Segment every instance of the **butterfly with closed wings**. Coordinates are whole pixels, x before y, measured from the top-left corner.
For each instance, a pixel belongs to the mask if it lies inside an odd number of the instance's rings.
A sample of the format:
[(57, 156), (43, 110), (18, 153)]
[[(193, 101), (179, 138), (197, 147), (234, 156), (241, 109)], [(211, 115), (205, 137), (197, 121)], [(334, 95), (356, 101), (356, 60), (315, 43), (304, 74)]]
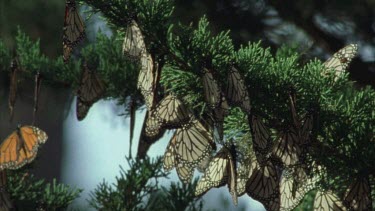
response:
[(314, 211), (326, 211), (330, 210), (337, 211), (346, 211), (347, 209), (343, 204), (342, 200), (340, 200), (338, 196), (332, 191), (330, 190), (318, 190), (318, 191), (315, 196), (314, 203)]
[(249, 196), (261, 202), (267, 210), (275, 211), (280, 209), (280, 175), (279, 171), (275, 165), (269, 160), (261, 167), (258, 163), (252, 174), (249, 178), (246, 183), (246, 191)]
[(129, 24), (125, 33), (125, 36), (123, 44), (123, 53), (129, 58), (133, 60), (138, 60), (141, 56), (142, 54), (146, 52), (146, 48), (143, 36), (139, 27), (137, 23), (133, 20), (129, 22)]
[(270, 130), (264, 124), (261, 118), (255, 114), (248, 114), (248, 120), (250, 128), (250, 130), (252, 138), (252, 144), (253, 150), (255, 153), (255, 155), (259, 164), (263, 165), (270, 156), (272, 144), (272, 139)]
[(79, 14), (77, 9), (75, 0), (67, 0), (66, 3), (65, 14), (63, 30), (63, 59), (65, 63), (68, 62), (74, 47), (85, 38), (85, 28), (82, 20)]
[(228, 184), (228, 188), (230, 193), (231, 193), (234, 204), (237, 205), (237, 184), (236, 159), (237, 159), (235, 146), (233, 144), (228, 147), (224, 145), (218, 153), (214, 157), (209, 164), (202, 178), (198, 182), (195, 191), (195, 195), (198, 196), (202, 195), (206, 192), (213, 187), (219, 187)]
[(181, 164), (175, 154), (176, 138), (176, 132), (171, 139), (168, 145), (164, 155), (164, 161), (163, 166), (165, 171), (171, 171), (175, 166), (177, 174), (181, 181), (185, 183), (189, 183), (191, 180), (193, 175), (194, 169), (191, 167), (186, 166)]
[(85, 62), (82, 66), (82, 72), (79, 86), (77, 92), (76, 114), (79, 121), (83, 120), (86, 116), (91, 106), (102, 97), (105, 91), (105, 86), (104, 82), (100, 79), (96, 72), (90, 70), (86, 63)]
[(335, 76), (335, 80), (343, 73), (345, 72), (353, 58), (357, 55), (358, 48), (358, 44), (349, 44), (337, 52), (330, 58), (325, 62), (323, 64), (325, 68), (322, 73), (323, 75), (327, 75), (330, 71), (334, 71)]
[(371, 187), (368, 178), (357, 178), (348, 188), (345, 194), (343, 202), (345, 206), (351, 210), (372, 210)]
[(244, 80), (237, 68), (236, 68), (232, 66), (228, 74), (228, 82), (226, 90), (226, 95), (231, 105), (238, 106), (246, 113), (250, 113), (251, 112), (251, 108), (249, 95), (248, 91), (244, 82)]

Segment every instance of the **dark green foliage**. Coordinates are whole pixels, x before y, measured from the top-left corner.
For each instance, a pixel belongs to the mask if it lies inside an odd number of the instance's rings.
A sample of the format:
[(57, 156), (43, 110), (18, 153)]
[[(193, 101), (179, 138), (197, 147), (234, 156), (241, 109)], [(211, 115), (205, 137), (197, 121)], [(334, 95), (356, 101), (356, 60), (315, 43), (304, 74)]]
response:
[(179, 183), (171, 182), (170, 187), (166, 188), (163, 185), (159, 191), (151, 195), (148, 205), (145, 210), (184, 210), (195, 211), (202, 210), (203, 205), (203, 201), (194, 195), (195, 187), (198, 180), (196, 179), (193, 183), (189, 184), (185, 184), (178, 182)]
[(195, 183), (187, 185), (180, 185), (180, 183), (172, 183), (170, 188), (160, 187), (158, 179), (166, 177), (168, 175), (162, 169), (162, 158), (153, 159), (147, 158), (140, 160), (126, 159), (129, 165), (129, 169), (127, 172), (121, 167), (120, 177), (116, 177), (116, 181), (113, 186), (105, 182), (105, 181), (99, 185), (91, 195), (90, 205), (99, 210), (185, 210), (185, 208), (189, 208), (189, 210), (201, 210), (195, 207), (195, 202), (200, 199), (195, 199), (194, 193)]
[(67, 185), (62, 184), (58, 184), (55, 179), (51, 182), (47, 182), (43, 179), (38, 179), (24, 171), (8, 171), (7, 186), (7, 190), (14, 201), (17, 207), (22, 210), (34, 210), (38, 207), (47, 210), (62, 210), (67, 208), (70, 203), (76, 198), (77, 198), (82, 191), (81, 189), (72, 188)]

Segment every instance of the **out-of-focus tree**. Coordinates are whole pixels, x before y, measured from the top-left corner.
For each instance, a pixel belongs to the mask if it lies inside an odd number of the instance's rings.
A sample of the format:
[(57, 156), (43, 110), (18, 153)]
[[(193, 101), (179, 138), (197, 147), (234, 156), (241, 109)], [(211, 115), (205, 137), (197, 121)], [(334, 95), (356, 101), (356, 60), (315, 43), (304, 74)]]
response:
[(360, 1), (350, 0), (337, 1), (319, 0), (312, 0), (296, 1), (288, 0), (284, 1), (272, 0), (223, 0), (189, 1), (177, 0), (177, 16), (187, 21), (198, 20), (201, 15), (206, 14), (214, 26), (213, 28), (219, 31), (229, 29), (232, 31), (231, 35), (235, 45), (250, 41), (262, 40), (265, 46), (277, 47), (283, 44), (291, 44), (300, 46), (299, 50), (305, 54), (307, 58), (316, 57), (324, 59), (349, 43), (355, 43), (359, 44), (359, 55), (351, 64), (349, 69), (351, 79), (357, 81), (361, 84), (370, 84), (375, 86), (375, 1), (369, 0)]

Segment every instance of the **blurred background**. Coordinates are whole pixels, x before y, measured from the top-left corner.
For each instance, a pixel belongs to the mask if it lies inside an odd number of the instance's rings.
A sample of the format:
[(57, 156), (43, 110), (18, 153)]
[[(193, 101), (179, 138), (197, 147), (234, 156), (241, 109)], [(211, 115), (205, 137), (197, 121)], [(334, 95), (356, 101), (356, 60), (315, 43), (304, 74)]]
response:
[[(196, 24), (200, 17), (206, 14), (215, 32), (229, 29), (236, 47), (251, 41), (262, 41), (262, 46), (268, 46), (274, 50), (284, 44), (292, 46), (302, 53), (305, 59), (318, 58), (324, 60), (348, 43), (357, 43), (359, 47), (358, 57), (354, 59), (349, 68), (350, 78), (360, 86), (368, 85), (375, 86), (375, 1), (371, 0), (356, 1), (352, 0), (331, 1), (325, 0), (282, 1), (274, 0), (199, 0), (187, 1), (177, 0), (174, 16), (181, 22)], [(75, 98), (70, 89), (42, 86), (39, 109), (36, 124), (48, 133), (50, 139), (42, 148), (34, 169), (35, 175), (50, 180), (54, 178), (85, 190), (74, 204), (78, 208), (87, 209), (86, 199), (95, 186), (104, 179), (112, 183), (119, 172), (119, 164), (126, 168), (125, 157), (128, 153), (129, 143), (129, 119), (119, 115), (124, 112), (124, 107), (116, 105), (116, 100), (103, 100), (95, 104), (84, 121), (78, 122), (75, 116)], [(18, 1), (0, 0), (0, 37), (10, 49), (14, 48), (15, 42), (14, 38), (18, 27), (34, 40), (40, 39), (41, 52), (51, 58), (61, 57), (62, 51), (62, 29), (65, 6), (65, 1), (50, 0)], [(9, 82), (5, 73), (0, 73), (0, 139), (2, 140), (16, 128), (17, 124), (32, 124), (33, 81), (20, 84), (14, 119), (10, 123), (7, 102)], [(97, 14), (88, 20), (84, 12), (87, 8), (84, 4), (80, 9), (85, 21), (87, 36), (85, 43), (95, 42), (96, 33), (99, 29), (110, 37), (111, 31)], [(228, 206), (232, 206), (227, 191), (210, 191), (205, 197), (208, 208), (220, 210), (222, 206), (209, 203), (210, 199), (221, 197), (226, 198)], [(167, 133), (163, 139), (152, 146), (149, 152), (150, 156), (162, 155), (171, 135)], [(245, 196), (240, 198), (238, 210), (264, 210), (260, 204), (252, 201), (250, 206), (249, 197)], [(145, 111), (140, 109), (137, 113), (135, 140), (138, 138)], [(133, 156), (136, 152), (137, 143), (133, 143)], [(170, 179), (177, 181), (174, 170)], [(167, 185), (170, 181), (163, 181)]]

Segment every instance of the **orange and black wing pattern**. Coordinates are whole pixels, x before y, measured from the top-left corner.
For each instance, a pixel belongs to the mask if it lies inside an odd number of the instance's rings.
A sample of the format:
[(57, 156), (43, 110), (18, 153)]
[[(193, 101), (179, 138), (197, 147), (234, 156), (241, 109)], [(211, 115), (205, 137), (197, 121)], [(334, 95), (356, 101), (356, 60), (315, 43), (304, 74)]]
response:
[(261, 117), (258, 116), (254, 114), (248, 114), (248, 119), (250, 127), (251, 135), (252, 135), (253, 149), (254, 151), (259, 164), (263, 165), (270, 156), (272, 145), (273, 143), (270, 130), (264, 124), (261, 118)]
[(314, 211), (324, 211), (328, 210), (339, 211), (344, 211), (348, 210), (343, 204), (342, 200), (333, 192), (330, 190), (320, 190), (316, 193), (314, 201)]
[(358, 49), (358, 45), (356, 44), (349, 44), (337, 52), (330, 58), (325, 62), (323, 64), (325, 68), (323, 72), (321, 73), (326, 76), (329, 72), (329, 71), (333, 70), (335, 75), (335, 79), (347, 70), (348, 67), (353, 58), (357, 55)]
[(226, 95), (230, 103), (235, 106), (239, 106), (244, 112), (249, 113), (250, 113), (251, 109), (249, 94), (243, 78), (240, 73), (236, 68), (232, 66), (228, 74), (228, 84), (226, 90)]
[(344, 205), (350, 209), (348, 210), (373, 210), (372, 206), (371, 191), (371, 186), (369, 182), (368, 178), (358, 178), (349, 186), (345, 194), (344, 199)]
[(224, 147), (219, 151), (209, 164), (202, 178), (198, 182), (195, 191), (195, 195), (198, 196), (202, 195), (213, 187), (219, 187), (228, 184), (228, 188), (232, 196), (233, 201), (236, 206), (237, 204), (237, 192), (236, 185), (237, 187), (236, 158), (236, 152), (233, 144), (230, 148)]
[(66, 3), (65, 16), (64, 20), (63, 35), (63, 58), (64, 62), (68, 61), (71, 55), (73, 49), (80, 41), (84, 39), (85, 35), (85, 28), (82, 20), (77, 10), (75, 0), (67, 0)]
[(38, 128), (33, 126), (23, 126), (19, 127), (2, 142), (0, 146), (0, 170), (9, 169), (18, 169), (28, 163), (32, 162), (35, 158), (37, 154), (38, 148), (40, 145), (45, 143), (48, 137), (46, 133)]
[(280, 176), (276, 167), (269, 160), (263, 167), (258, 166), (253, 172), (253, 173), (248, 180), (246, 184), (246, 191), (249, 196), (259, 201), (264, 205), (267, 210), (280, 210)]
[(94, 71), (92, 71), (88, 68), (86, 64), (84, 64), (83, 67), (82, 71), (81, 82), (77, 92), (77, 97), (76, 112), (78, 120), (83, 120), (86, 116), (91, 106), (97, 101), (101, 98), (105, 91), (105, 86), (103, 82)]
[(213, 71), (210, 70), (206, 68), (204, 68), (202, 72), (203, 74), (201, 79), (202, 79), (203, 88), (204, 94), (204, 98), (206, 102), (210, 108), (214, 109), (220, 106), (221, 98), (221, 91), (215, 78), (214, 79)]
[(192, 167), (188, 167), (187, 165), (183, 165), (179, 160), (176, 155), (175, 151), (176, 143), (176, 134), (174, 134), (174, 135), (171, 139), (168, 145), (164, 155), (164, 159), (163, 166), (165, 171), (170, 171), (174, 168), (176, 168), (176, 171), (178, 176), (183, 183), (190, 183), (193, 176), (194, 170)]
[(158, 104), (155, 109), (154, 114), (159, 124), (168, 129), (176, 128), (180, 127), (180, 126), (188, 123), (191, 118), (191, 116), (190, 112), (187, 108), (178, 97), (172, 94), (169, 94), (169, 95), (163, 98)]
[(132, 20), (127, 28), (123, 44), (123, 53), (131, 59), (136, 61), (140, 58), (142, 54), (146, 53), (146, 47), (142, 33), (137, 23), (133, 20), (133, 22)]
[(295, 165), (299, 163), (300, 159), (301, 151), (301, 149), (298, 143), (299, 141), (298, 131), (292, 126), (289, 127), (289, 128), (282, 132), (280, 134), (274, 145), (273, 144), (272, 152), (271, 156), (274, 161), (280, 166), (286, 167), (290, 167)]

